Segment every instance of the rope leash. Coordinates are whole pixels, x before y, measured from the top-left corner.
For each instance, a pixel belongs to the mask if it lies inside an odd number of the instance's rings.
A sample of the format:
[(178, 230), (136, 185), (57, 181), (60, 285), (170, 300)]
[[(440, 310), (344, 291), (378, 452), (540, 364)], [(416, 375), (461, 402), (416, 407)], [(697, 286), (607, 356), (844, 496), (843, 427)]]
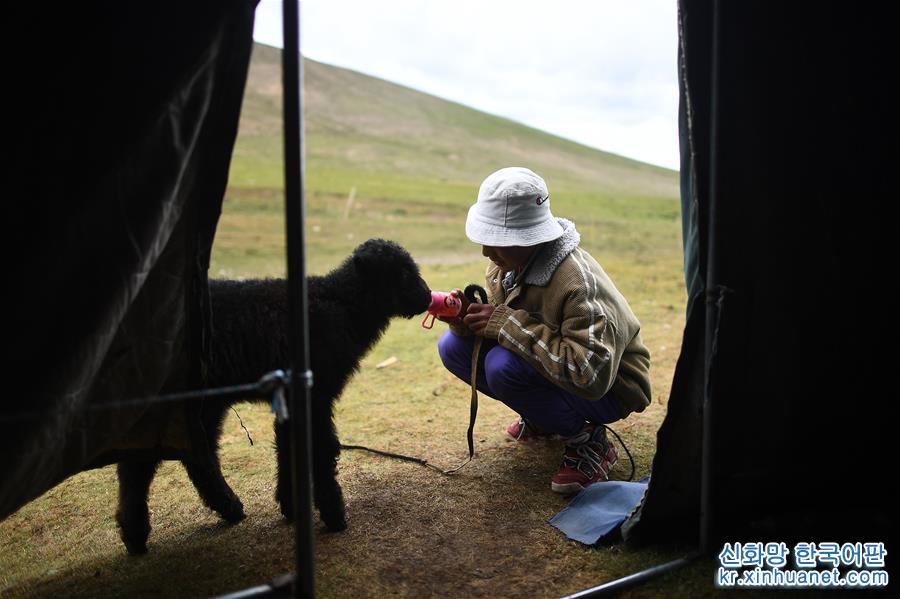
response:
[[(359, 445), (340, 445), (341, 449), (360, 450), (369, 452), (388, 457), (416, 463), (439, 472), (444, 475), (453, 475), (474, 459), (474, 428), (477, 417), (478, 407), (477, 378), (477, 371), (483, 337), (476, 337), (473, 348), (471, 366), (471, 375), (470, 384), (471, 388), (469, 425), (467, 431), (467, 440), (469, 455), (462, 463), (452, 469), (443, 469), (429, 462), (425, 459), (371, 448)], [(487, 303), (487, 294), (484, 288), (474, 283), (465, 288), (463, 294), (470, 303)]]
[(633, 481), (636, 470), (635, 463), (633, 458), (631, 454), (626, 445), (617, 432), (606, 424), (601, 424), (605, 429), (613, 434), (619, 443), (625, 451), (630, 461), (631, 471), (629, 476), (627, 482)]
[[(470, 413), (470, 425), (467, 433), (467, 437), (469, 444), (470, 455), (464, 462), (455, 468), (448, 470), (443, 469), (429, 462), (425, 459), (371, 448), (359, 445), (341, 445), (341, 449), (366, 451), (386, 457), (416, 463), (436, 471), (444, 475), (450, 475), (455, 473), (472, 460), (474, 453), (473, 433), (474, 425), (474, 417), (477, 413), (477, 396), (474, 405), (471, 406)], [(625, 451), (630, 463), (631, 471), (627, 481), (633, 481), (636, 470), (636, 466), (632, 455), (626, 445), (617, 432), (606, 424), (601, 425), (614, 435), (618, 442)]]
[(450, 475), (454, 474), (471, 462), (474, 456), (474, 427), (477, 416), (478, 406), (478, 398), (476, 386), (477, 382), (477, 365), (483, 338), (477, 337), (473, 348), (470, 411), (470, 418), (467, 433), (467, 440), (469, 453), (468, 458), (456, 467), (449, 469), (444, 469), (430, 463), (427, 459), (379, 450), (359, 445), (347, 445), (341, 444), (341, 449), (360, 450), (366, 451), (387, 457), (417, 463), (445, 475)]
[[(477, 371), (483, 337), (476, 337), (472, 354), (470, 387), (471, 387), (469, 424), (467, 431), (467, 440), (469, 455), (462, 463), (452, 469), (443, 469), (422, 458), (375, 449), (359, 445), (340, 445), (341, 449), (366, 451), (382, 456), (420, 464), (444, 475), (453, 475), (473, 460), (474, 456), (474, 428), (477, 417), (478, 407), (477, 378)], [(464, 295), (470, 303), (487, 303), (487, 294), (483, 287), (476, 284), (469, 284), (464, 291)], [(631, 473), (627, 481), (632, 481), (635, 473), (635, 462), (630, 452), (616, 431), (605, 424), (601, 424), (614, 435), (628, 456), (631, 466)]]
[(442, 472), (446, 475), (450, 475), (455, 473), (471, 462), (474, 456), (474, 428), (477, 416), (478, 406), (477, 379), (477, 369), (480, 352), (483, 340), (483, 337), (477, 337), (474, 342), (471, 367), (471, 379), (470, 414), (469, 425), (467, 431), (467, 440), (469, 453), (468, 458), (456, 467)]

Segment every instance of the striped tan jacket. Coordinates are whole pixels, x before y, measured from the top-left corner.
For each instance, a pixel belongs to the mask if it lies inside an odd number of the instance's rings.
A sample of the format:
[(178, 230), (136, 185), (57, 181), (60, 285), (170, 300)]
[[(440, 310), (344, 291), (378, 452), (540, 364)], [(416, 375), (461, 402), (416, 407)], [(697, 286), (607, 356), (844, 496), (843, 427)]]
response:
[(625, 299), (595, 259), (578, 246), (581, 238), (571, 221), (558, 219), (565, 231), (560, 238), (544, 245), (513, 287), (507, 290), (503, 286), (503, 274), (493, 262), (487, 268), (486, 279), (489, 299), (496, 307), (485, 331), (485, 338), (497, 339), (502, 346), (522, 356), (559, 387), (586, 399), (600, 399), (611, 389), (618, 400), (624, 417), (635, 411), (642, 412), (651, 400), (649, 372), (650, 354), (640, 337), (640, 324)]

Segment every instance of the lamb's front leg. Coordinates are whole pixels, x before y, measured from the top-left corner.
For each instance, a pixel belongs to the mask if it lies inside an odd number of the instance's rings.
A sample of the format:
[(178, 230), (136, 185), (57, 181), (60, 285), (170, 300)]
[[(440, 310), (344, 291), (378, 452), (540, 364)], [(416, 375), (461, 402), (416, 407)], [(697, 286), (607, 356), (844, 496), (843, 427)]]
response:
[(337, 463), (340, 452), (340, 443), (333, 424), (330, 411), (326, 414), (317, 416), (314, 409), (313, 420), (313, 485), (315, 504), (319, 511), (321, 517), (329, 530), (334, 532), (344, 530), (347, 526), (344, 500), (341, 487), (337, 481)]
[(119, 485), (119, 502), (116, 519), (120, 529), (120, 536), (129, 554), (136, 555), (147, 553), (147, 541), (151, 528), (149, 521), (149, 513), (147, 502), (149, 488), (159, 464), (159, 460), (129, 460), (118, 463), (117, 470)]
[[(332, 424), (330, 411), (324, 415), (314, 410), (312, 419), (313, 437), (313, 485), (315, 504), (326, 527), (334, 532), (346, 529), (346, 519), (344, 503), (341, 489), (336, 479), (336, 467), (340, 446)], [(275, 424), (278, 467), (278, 478), (276, 494), (283, 515), (289, 520), (293, 520), (292, 467), (292, 450), (290, 434), (290, 423), (287, 421)]]

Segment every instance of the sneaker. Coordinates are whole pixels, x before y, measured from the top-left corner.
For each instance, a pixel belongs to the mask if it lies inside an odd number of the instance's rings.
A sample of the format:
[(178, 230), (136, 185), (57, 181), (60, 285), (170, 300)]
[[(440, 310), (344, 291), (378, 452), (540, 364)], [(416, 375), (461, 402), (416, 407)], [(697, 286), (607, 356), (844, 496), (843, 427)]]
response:
[(507, 427), (506, 431), (512, 438), (521, 443), (527, 443), (538, 438), (551, 439), (559, 438), (559, 436), (553, 433), (544, 433), (522, 417), (520, 417)]
[(571, 438), (567, 443), (561, 466), (552, 478), (551, 487), (554, 492), (565, 494), (573, 494), (579, 492), (592, 483), (608, 480), (610, 471), (617, 461), (617, 453), (615, 447), (608, 440), (605, 429), (602, 425), (590, 425), (577, 435)]

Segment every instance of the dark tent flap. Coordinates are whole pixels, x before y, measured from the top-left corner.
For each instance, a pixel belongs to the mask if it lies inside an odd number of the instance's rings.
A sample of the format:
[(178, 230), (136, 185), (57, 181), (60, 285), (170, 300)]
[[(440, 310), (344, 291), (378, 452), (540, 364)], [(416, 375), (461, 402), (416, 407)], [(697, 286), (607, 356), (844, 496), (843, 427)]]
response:
[[(894, 177), (897, 155), (894, 47), (888, 10), (845, 6), (838, 12), (807, 5), (719, 2), (682, 0), (679, 13), (682, 78), (682, 149), (688, 151), (682, 169), (687, 281), (692, 284), (687, 325), (666, 419), (660, 431), (651, 481), (641, 510), (622, 527), (629, 540), (697, 540), (701, 510), (710, 515), (710, 543), (737, 538), (828, 541), (885, 540), (893, 522), (894, 493), (877, 485), (896, 469), (893, 426), (888, 410), (896, 398), (892, 376), (898, 334), (897, 301), (887, 288), (896, 271), (896, 241), (900, 237)], [(701, 447), (704, 415), (709, 419), (709, 504), (701, 502)]]
[(11, 299), (18, 318), (12, 323), (13, 355), (12, 371), (20, 382), (19, 392), (4, 399), (0, 418), (16, 424), (0, 443), (6, 468), (0, 481), (0, 518), (72, 474), (115, 458), (122, 449), (163, 448), (176, 452), (191, 449), (191, 407), (169, 405), (98, 410), (104, 404), (151, 396), (164, 391), (201, 386), (208, 312), (207, 272), (211, 247), (225, 189), (251, 49), (254, 2), (224, 2), (99, 3), (18, 9), (14, 19), (36, 43), (37, 58), (13, 69), (24, 95), (16, 100), (17, 123), (10, 138), (16, 145), (21, 197), (29, 198), (13, 207), (14, 238), (26, 256), (15, 275), (26, 292)]

